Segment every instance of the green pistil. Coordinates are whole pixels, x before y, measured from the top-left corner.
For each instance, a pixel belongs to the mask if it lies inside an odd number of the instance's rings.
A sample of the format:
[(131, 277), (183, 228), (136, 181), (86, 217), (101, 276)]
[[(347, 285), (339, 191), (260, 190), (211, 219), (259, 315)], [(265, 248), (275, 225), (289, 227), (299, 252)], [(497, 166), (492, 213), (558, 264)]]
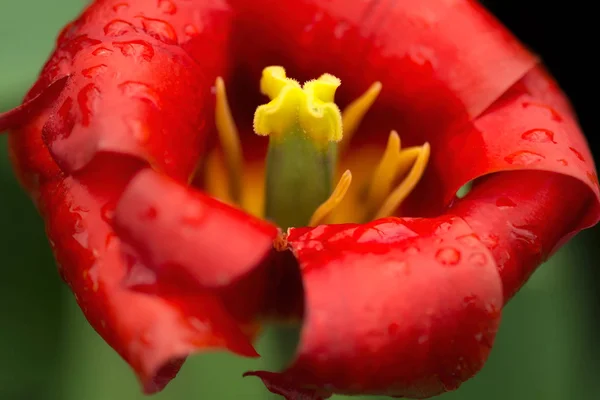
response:
[(314, 211), (329, 198), (333, 190), (334, 168), (336, 164), (337, 143), (342, 137), (342, 122), (340, 110), (333, 102), (335, 91), (340, 83), (338, 79), (330, 75), (324, 75), (316, 80), (307, 82), (302, 88), (296, 81), (285, 77), (285, 71), (280, 67), (269, 67), (264, 70), (261, 82), (261, 91), (272, 99), (270, 103), (258, 107), (254, 121), (255, 132), (260, 135), (269, 135), (269, 146), (267, 158), (266, 183), (266, 218), (274, 222), (284, 229), (307, 225)]

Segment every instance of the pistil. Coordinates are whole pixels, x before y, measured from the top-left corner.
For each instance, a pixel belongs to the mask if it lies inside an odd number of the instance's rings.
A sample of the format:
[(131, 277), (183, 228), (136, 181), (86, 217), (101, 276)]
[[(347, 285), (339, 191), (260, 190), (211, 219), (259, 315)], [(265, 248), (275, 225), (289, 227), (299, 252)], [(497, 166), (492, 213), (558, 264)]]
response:
[(308, 225), (315, 210), (328, 200), (333, 191), (333, 181), (336, 164), (337, 144), (342, 139), (342, 114), (333, 101), (336, 90), (341, 81), (331, 75), (326, 74), (315, 80), (307, 82), (301, 87), (297, 81), (287, 78), (284, 69), (280, 67), (269, 67), (264, 70), (261, 82), (261, 92), (271, 98), (270, 102), (257, 108), (254, 120), (254, 129), (257, 134), (270, 136), (266, 164), (266, 194), (265, 217), (283, 228)]
[(334, 101), (335, 92), (340, 85), (340, 80), (328, 73), (303, 85), (287, 77), (283, 67), (266, 67), (263, 72), (260, 87), (261, 92), (270, 98), (270, 102), (257, 108), (254, 120), (254, 131), (259, 135), (270, 136), (265, 168), (255, 163), (243, 165), (242, 149), (237, 129), (228, 104), (223, 81), (220, 77), (216, 82), (216, 107), (215, 114), (220, 146), (207, 156), (205, 168), (205, 190), (224, 201), (242, 208), (256, 216), (271, 220), (283, 229), (331, 223), (363, 222), (394, 215), (401, 204), (415, 187), (425, 171), (430, 152), (429, 144), (402, 149), (399, 133), (391, 131), (385, 151), (378, 160), (368, 151), (361, 151), (351, 157), (357, 162), (359, 182), (353, 183), (353, 176), (348, 169), (341, 174), (338, 184), (334, 186), (334, 177), (347, 160), (338, 160), (347, 150), (349, 141), (383, 88), (379, 82), (373, 83), (364, 94), (352, 102), (341, 113)]

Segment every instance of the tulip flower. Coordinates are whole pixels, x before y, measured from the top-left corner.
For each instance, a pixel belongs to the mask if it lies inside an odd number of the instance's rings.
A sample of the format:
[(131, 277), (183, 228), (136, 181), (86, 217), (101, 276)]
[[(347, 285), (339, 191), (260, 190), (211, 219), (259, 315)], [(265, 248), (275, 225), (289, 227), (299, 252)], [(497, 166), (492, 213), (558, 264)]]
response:
[[(96, 0), (59, 34), (55, 50), (21, 106), (0, 115), (0, 130), (10, 129), (10, 149), (16, 174), (41, 213), (60, 272), (91, 325), (134, 369), (146, 394), (161, 390), (176, 374), (188, 354), (219, 348), (247, 357), (258, 357), (253, 344), (265, 323), (288, 321), (302, 326), (295, 360), (282, 372), (253, 371), (271, 391), (290, 399), (324, 399), (335, 393), (427, 398), (455, 388), (481, 370), (493, 345), (503, 308), (538, 266), (578, 232), (597, 223), (600, 217), (599, 185), (592, 157), (567, 99), (541, 63), (475, 1), (241, 0)], [(473, 187), (462, 197), (456, 193), (470, 181)]]

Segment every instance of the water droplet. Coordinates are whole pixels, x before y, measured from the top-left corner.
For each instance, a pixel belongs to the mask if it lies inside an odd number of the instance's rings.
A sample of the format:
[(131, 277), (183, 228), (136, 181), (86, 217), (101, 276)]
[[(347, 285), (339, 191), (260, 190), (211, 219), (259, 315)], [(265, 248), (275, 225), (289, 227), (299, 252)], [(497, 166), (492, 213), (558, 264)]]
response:
[(92, 67), (86, 68), (82, 70), (82, 75), (87, 78), (93, 78), (105, 72), (108, 67), (104, 64), (100, 64)]
[(600, 185), (597, 174), (587, 171), (586, 174), (589, 180), (591, 181), (594, 186), (599, 187)]
[(116, 207), (114, 202), (110, 202), (108, 203), (107, 203), (101, 207), (101, 218), (106, 222), (110, 224), (113, 220), (115, 213), (115, 209)]
[(423, 46), (414, 46), (410, 48), (408, 55), (412, 61), (416, 64), (420, 66), (431, 65), (429, 66), (434, 66), (438, 63), (435, 57), (435, 51), (431, 48)]
[(69, 54), (71, 59), (75, 58), (78, 52), (84, 49), (89, 49), (94, 46), (98, 45), (102, 43), (100, 40), (89, 38), (87, 34), (83, 34), (73, 39), (63, 46), (61, 50)]
[(568, 166), (568, 161), (565, 159), (558, 159), (557, 162), (562, 165), (564, 166)]
[(145, 144), (149, 142), (151, 134), (148, 128), (147, 124), (138, 119), (132, 118), (126, 119), (126, 123), (132, 136), (141, 144)]
[(190, 317), (189, 320), (190, 324), (198, 331), (203, 334), (208, 334), (211, 330), (211, 326), (209, 322), (207, 321), (202, 321), (199, 319), (195, 317)]
[(579, 151), (572, 147), (569, 147), (569, 148), (577, 157), (579, 159), (582, 161), (585, 161), (585, 159), (581, 153)]
[(491, 250), (496, 248), (498, 246), (499, 242), (499, 238), (497, 235), (493, 234), (488, 234), (481, 237), (481, 241), (487, 248)]
[(334, 29), (334, 34), (335, 38), (340, 39), (342, 39), (345, 33), (350, 29), (350, 25), (342, 21), (337, 24)]
[(206, 216), (205, 209), (201, 206), (197, 204), (188, 204), (183, 214), (181, 221), (183, 224), (191, 226), (196, 227), (203, 223), (204, 219)]
[(140, 335), (139, 339), (141, 343), (147, 346), (148, 345), (152, 344), (154, 335), (153, 335), (151, 331), (146, 330)]
[(511, 154), (505, 157), (505, 161), (511, 164), (530, 165), (541, 161), (546, 158), (542, 155), (531, 151), (522, 150)]
[(157, 218), (158, 214), (158, 212), (156, 208), (152, 206), (150, 206), (139, 216), (142, 218), (148, 220), (153, 220)]
[(418, 344), (423, 344), (427, 342), (429, 338), (429, 336), (425, 334), (421, 335), (420, 335), (417, 340)]
[(522, 139), (528, 141), (538, 143), (556, 143), (554, 140), (554, 133), (547, 129), (532, 129), (527, 131), (522, 134)]
[(126, 21), (117, 19), (110, 22), (104, 26), (104, 32), (106, 36), (116, 37), (131, 33), (136, 31), (136, 28), (130, 23)]
[(152, 88), (148, 84), (140, 82), (132, 81), (127, 81), (120, 84), (119, 88), (125, 96), (132, 98), (136, 98), (148, 102), (157, 108), (161, 108), (159, 106), (160, 102), (158, 93)]
[(487, 261), (487, 256), (483, 253), (479, 252), (475, 252), (470, 255), (468, 261), (472, 264), (478, 266), (482, 266), (486, 265)]
[(479, 342), (481, 342), (481, 341), (483, 337), (483, 333), (479, 332), (474, 335), (475, 340)]
[(559, 113), (553, 108), (548, 105), (542, 103), (530, 102), (525, 102), (522, 104), (523, 108), (527, 108), (532, 106), (539, 107), (545, 109), (550, 112), (551, 116), (552, 119), (557, 122), (562, 122), (563, 120)]
[(147, 42), (142, 40), (132, 40), (134, 41), (117, 42), (113, 42), (113, 45), (121, 50), (121, 53), (125, 56), (130, 56), (137, 57), (145, 61), (150, 62), (154, 55), (154, 50), (152, 46)]
[(410, 246), (405, 250), (405, 254), (410, 255), (415, 255), (419, 253), (420, 252), (419, 248), (418, 248), (414, 246)]
[(140, 18), (142, 22), (142, 26), (145, 32), (156, 39), (168, 44), (177, 44), (177, 35), (175, 29), (167, 22), (163, 20), (144, 17), (140, 16)]
[(113, 51), (112, 50), (105, 47), (100, 47), (96, 49), (92, 52), (93, 57), (94, 56), (107, 56), (113, 53)]
[(100, 91), (92, 82), (82, 88), (78, 95), (77, 101), (80, 109), (81, 115), (81, 124), (84, 126), (89, 126), (92, 117), (96, 110), (100, 97)]
[(170, 0), (159, 0), (158, 4), (158, 8), (164, 13), (167, 14), (172, 15), (176, 13), (177, 9), (176, 5)]
[(118, 12), (126, 10), (128, 7), (129, 9), (129, 4), (124, 2), (123, 2), (113, 5), (113, 11), (118, 13)]
[(452, 266), (456, 265), (460, 262), (461, 254), (457, 249), (449, 247), (444, 248), (440, 249), (436, 252), (436, 260), (442, 264), (448, 266)]
[(496, 206), (500, 208), (511, 208), (516, 206), (517, 204), (509, 198), (505, 196), (500, 196), (496, 201)]
[(457, 236), (457, 241), (462, 244), (468, 247), (475, 247), (479, 246), (480, 242), (479, 239), (476, 234), (469, 234), (458, 237)]
[(522, 241), (533, 247), (535, 251), (542, 250), (537, 248), (541, 245), (538, 242), (538, 236), (534, 233), (524, 227), (520, 227), (516, 226), (509, 222), (509, 224), (511, 227), (511, 236), (515, 239)]
[(187, 24), (184, 28), (184, 33), (190, 37), (194, 37), (198, 35), (200, 32), (195, 26), (191, 24)]
[(437, 226), (434, 234), (438, 235), (443, 234), (449, 232), (452, 226), (453, 225), (448, 222), (443, 222)]

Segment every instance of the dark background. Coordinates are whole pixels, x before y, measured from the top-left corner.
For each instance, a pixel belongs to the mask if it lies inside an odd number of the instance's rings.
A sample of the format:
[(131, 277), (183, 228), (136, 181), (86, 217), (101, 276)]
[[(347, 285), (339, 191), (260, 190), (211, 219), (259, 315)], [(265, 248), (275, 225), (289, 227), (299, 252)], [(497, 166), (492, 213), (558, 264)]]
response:
[[(6, 141), (4, 136), (0, 141), (0, 381), (0, 400), (133, 400), (142, 398), (133, 375), (124, 363), (99, 338), (85, 322), (70, 293), (58, 278), (40, 220), (29, 200), (16, 183), (7, 160)], [(540, 269), (505, 310), (503, 324), (489, 362), (482, 372), (456, 392), (442, 396), (442, 400), (571, 400), (600, 399), (600, 348), (597, 343), (600, 308), (599, 229), (592, 229), (581, 234)], [(573, 102), (596, 157), (600, 154), (596, 137), (599, 127), (597, 80), (599, 69), (595, 61), (598, 35), (591, 6), (581, 1), (559, 2), (491, 0), (483, 2), (527, 44), (540, 55)], [(58, 30), (83, 8), (85, 0), (0, 0), (0, 110), (5, 110), (19, 103), (51, 50)], [(157, 399), (179, 400), (206, 399), (267, 399), (266, 392), (258, 380), (240, 377), (243, 370), (260, 368), (256, 363), (221, 354), (195, 357), (188, 361), (181, 374)]]

